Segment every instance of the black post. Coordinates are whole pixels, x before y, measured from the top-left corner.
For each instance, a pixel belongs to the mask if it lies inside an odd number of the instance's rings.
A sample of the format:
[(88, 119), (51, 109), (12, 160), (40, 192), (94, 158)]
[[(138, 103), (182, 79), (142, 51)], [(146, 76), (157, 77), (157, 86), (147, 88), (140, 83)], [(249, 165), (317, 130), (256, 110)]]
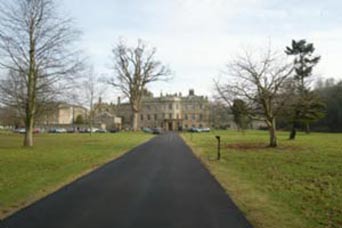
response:
[(221, 143), (220, 136), (216, 136), (217, 142), (218, 140), (217, 149), (217, 160), (220, 160), (221, 154), (220, 149), (221, 151), (221, 145), (220, 141)]

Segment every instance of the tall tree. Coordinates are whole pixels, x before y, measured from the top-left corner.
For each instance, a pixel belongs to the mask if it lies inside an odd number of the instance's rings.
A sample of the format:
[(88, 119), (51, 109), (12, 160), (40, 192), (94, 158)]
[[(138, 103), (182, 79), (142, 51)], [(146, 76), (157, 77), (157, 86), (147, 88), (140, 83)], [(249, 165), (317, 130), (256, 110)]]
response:
[(78, 52), (73, 45), (79, 36), (79, 32), (73, 28), (72, 20), (64, 15), (61, 15), (54, 0), (14, 0), (12, 1), (1, 1), (0, 6), (0, 66), (9, 72), (8, 76), (1, 81), (2, 101), (8, 105), (17, 107), (24, 120), (26, 131), (24, 142), (24, 146), (31, 147), (33, 143), (32, 133), (36, 117), (45, 104), (55, 98), (65, 87), (69, 83), (63, 83), (72, 78), (79, 69), (81, 65), (78, 59)]
[(170, 79), (170, 69), (164, 65), (159, 61), (155, 59), (156, 52), (156, 48), (149, 48), (145, 43), (140, 40), (139, 39), (136, 47), (128, 47), (125, 42), (119, 41), (118, 43), (112, 51), (113, 55), (113, 64), (115, 72), (114, 77), (109, 80), (108, 83), (121, 91), (129, 99), (133, 115), (133, 125), (132, 127), (134, 131), (138, 130), (139, 113), (141, 109), (141, 100), (147, 85), (153, 82)]
[(232, 106), (235, 99), (243, 100), (248, 108), (250, 117), (256, 119), (265, 121), (269, 131), (269, 146), (274, 147), (278, 146), (276, 131), (276, 119), (286, 102), (287, 101), (286, 96), (281, 96), (285, 89), (292, 72), (291, 66), (281, 59), (278, 54), (273, 52), (268, 48), (264, 54), (260, 57), (256, 57), (247, 51), (241, 56), (239, 56), (228, 65), (228, 72), (230, 76), (225, 84), (216, 83), (216, 89), (221, 98), (231, 106)]
[[(95, 109), (95, 101), (97, 100), (101, 100), (101, 97), (104, 93), (106, 89), (105, 88), (102, 83), (100, 85), (100, 80), (96, 73), (94, 71), (93, 67), (90, 67), (84, 80), (81, 87), (84, 93), (83, 94), (81, 90), (80, 93), (84, 99), (83, 98), (82, 104), (87, 106), (89, 108), (88, 119), (88, 126), (90, 130), (90, 135), (92, 134), (96, 110)], [(100, 103), (97, 105), (101, 105)]]
[(314, 66), (317, 65), (321, 58), (320, 56), (313, 56), (315, 49), (313, 43), (308, 43), (303, 39), (298, 41), (292, 40), (291, 47), (286, 47), (285, 53), (290, 56), (294, 56), (294, 67), (295, 73), (294, 77), (295, 85), (295, 89), (294, 93), (292, 97), (294, 102), (293, 101), (290, 109), (292, 112), (289, 116), (290, 121), (292, 126), (289, 138), (293, 140), (296, 136), (296, 132), (298, 127), (301, 123), (305, 124), (308, 132), (309, 128), (309, 124), (323, 117), (322, 108), (323, 110), (324, 106), (318, 95), (313, 95), (313, 94), (310, 90), (307, 80), (312, 74)]

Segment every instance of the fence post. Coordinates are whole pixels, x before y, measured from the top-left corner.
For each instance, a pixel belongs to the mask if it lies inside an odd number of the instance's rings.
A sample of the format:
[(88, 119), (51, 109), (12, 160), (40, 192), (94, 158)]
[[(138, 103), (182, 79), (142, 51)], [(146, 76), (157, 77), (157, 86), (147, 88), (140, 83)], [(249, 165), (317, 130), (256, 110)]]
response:
[(220, 160), (221, 156), (221, 140), (220, 136), (216, 136), (217, 142), (217, 160)]

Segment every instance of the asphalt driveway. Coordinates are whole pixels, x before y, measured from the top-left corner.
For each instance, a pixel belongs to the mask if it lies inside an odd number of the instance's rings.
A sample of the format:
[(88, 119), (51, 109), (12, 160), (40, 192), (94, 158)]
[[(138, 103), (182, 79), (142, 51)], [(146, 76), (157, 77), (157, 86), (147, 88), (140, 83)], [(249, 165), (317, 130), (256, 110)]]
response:
[(238, 228), (251, 226), (239, 210), (225, 193), (223, 189), (194, 156), (188, 147), (176, 133), (169, 133), (157, 137), (133, 150), (117, 160), (111, 162), (99, 169), (63, 188), (57, 192), (20, 211), (2, 222), (2, 226), (8, 228), (106, 228), (167, 228), (171, 227), (178, 228), (220, 228), (227, 227)]

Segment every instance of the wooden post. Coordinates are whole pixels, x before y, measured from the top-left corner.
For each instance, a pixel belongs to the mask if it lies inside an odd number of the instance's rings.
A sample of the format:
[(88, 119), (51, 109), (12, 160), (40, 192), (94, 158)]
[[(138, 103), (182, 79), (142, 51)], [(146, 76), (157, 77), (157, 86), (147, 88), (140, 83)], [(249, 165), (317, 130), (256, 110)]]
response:
[(220, 160), (221, 156), (221, 143), (220, 136), (216, 136), (217, 142), (218, 142), (217, 147), (217, 160)]

